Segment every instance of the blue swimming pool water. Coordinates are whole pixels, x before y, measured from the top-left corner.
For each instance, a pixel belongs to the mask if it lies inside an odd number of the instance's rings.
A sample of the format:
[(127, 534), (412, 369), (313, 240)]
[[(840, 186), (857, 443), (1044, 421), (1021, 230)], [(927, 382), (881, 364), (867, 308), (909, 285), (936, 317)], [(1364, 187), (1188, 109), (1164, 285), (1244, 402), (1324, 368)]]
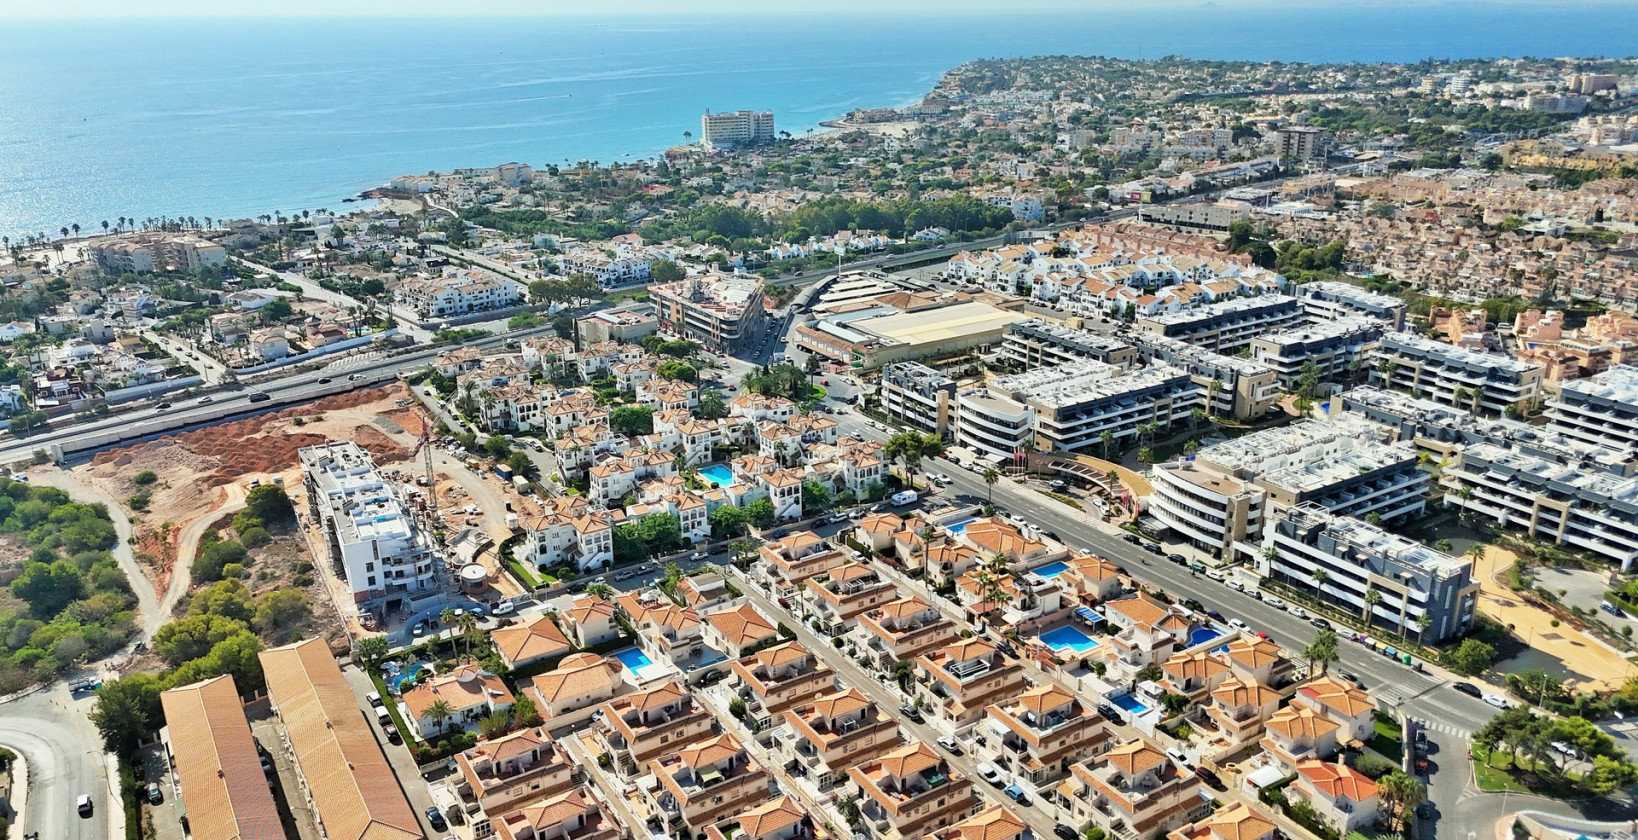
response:
[(423, 670), (431, 671), (430, 667), (422, 663), (416, 663), (408, 667), (402, 669), (397, 673), (389, 673), (385, 676), (383, 681), (387, 686), (390, 693), (396, 695), (400, 694), (400, 685), (418, 674)]
[(1191, 648), (1214, 640), (1224, 635), (1223, 633), (1214, 628), (1208, 627), (1197, 628), (1191, 632), (1188, 647)]
[(639, 673), (645, 668), (653, 665), (653, 661), (640, 649), (632, 648), (613, 654), (614, 658), (620, 661), (633, 673)]
[(967, 525), (975, 521), (975, 517), (970, 517), (943, 526), (951, 535), (958, 535), (962, 533)]
[(1033, 570), (1033, 573), (1048, 579), (1054, 578), (1068, 569), (1067, 564), (1061, 561), (1056, 561), (1037, 568)]
[(1149, 707), (1137, 700), (1129, 694), (1125, 694), (1112, 698), (1110, 702), (1134, 716), (1138, 716), (1143, 714), (1149, 710)]
[(1040, 637), (1041, 641), (1056, 650), (1068, 649), (1079, 655), (1096, 648), (1098, 643), (1079, 628), (1073, 625), (1065, 625), (1044, 633)]
[(713, 465), (704, 468), (699, 471), (703, 477), (721, 487), (732, 486), (735, 482), (731, 469), (723, 465)]

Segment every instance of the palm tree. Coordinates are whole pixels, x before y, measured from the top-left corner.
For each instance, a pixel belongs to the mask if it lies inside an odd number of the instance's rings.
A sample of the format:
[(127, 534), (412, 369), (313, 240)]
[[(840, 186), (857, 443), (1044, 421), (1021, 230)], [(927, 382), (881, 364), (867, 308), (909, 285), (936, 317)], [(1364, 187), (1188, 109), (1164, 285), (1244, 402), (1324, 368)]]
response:
[(1003, 552), (996, 552), (987, 559), (985, 564), (985, 568), (998, 577), (1008, 573), (1009, 559)]
[(598, 598), (602, 600), (607, 600), (614, 595), (614, 589), (609, 583), (592, 583), (586, 587), (586, 593), (591, 596)]
[(1320, 596), (1320, 600), (1324, 600), (1324, 587), (1326, 580), (1328, 580), (1329, 574), (1325, 569), (1321, 568), (1315, 570), (1312, 576), (1317, 592)]
[(472, 641), (478, 629), (478, 620), (476, 615), (468, 611), (462, 613), (457, 620), (457, 624), (466, 643), (466, 655), (470, 660)]
[(453, 609), (449, 607), (445, 607), (439, 614), (439, 618), (440, 626), (447, 629), (453, 630), (455, 618)]
[(987, 466), (982, 474), (982, 478), (988, 489), (988, 501), (993, 504), (993, 487), (998, 481), (1001, 475), (999, 470), (993, 466)]
[(105, 234), (109, 231), (110, 223), (106, 220), (101, 220), (101, 226), (105, 233)]
[(1418, 646), (1425, 646), (1425, 631), (1432, 623), (1431, 617), (1424, 613), (1417, 618), (1415, 623), (1418, 633)]
[(1208, 418), (1215, 415), (1215, 406), (1217, 394), (1222, 390), (1223, 386), (1221, 380), (1213, 379), (1208, 385), (1208, 401), (1206, 410)]
[(1109, 460), (1111, 447), (1114, 442), (1115, 438), (1111, 430), (1104, 430), (1100, 435), (1100, 440), (1102, 444), (1104, 456), (1104, 460)]
[(1380, 592), (1372, 587), (1366, 590), (1364, 597), (1364, 608), (1362, 612), (1362, 617), (1368, 630), (1372, 623), (1372, 614), (1377, 603), (1379, 603), (1382, 597)]
[(454, 710), (446, 700), (437, 699), (427, 709), (426, 716), (434, 722), (438, 727), (440, 734), (447, 732), (447, 721), (455, 715)]
[(1320, 664), (1322, 674), (1327, 673), (1329, 664), (1336, 662), (1339, 658), (1336, 633), (1330, 630), (1320, 630), (1302, 653), (1303, 657), (1307, 660), (1311, 671), (1314, 664)]

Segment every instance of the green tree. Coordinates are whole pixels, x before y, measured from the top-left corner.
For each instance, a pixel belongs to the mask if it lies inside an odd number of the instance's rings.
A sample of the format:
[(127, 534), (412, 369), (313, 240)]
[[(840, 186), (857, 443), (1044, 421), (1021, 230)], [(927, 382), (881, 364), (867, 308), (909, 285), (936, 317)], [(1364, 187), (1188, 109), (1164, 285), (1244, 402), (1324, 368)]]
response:
[(450, 703), (442, 699), (438, 699), (429, 705), (425, 715), (438, 729), (440, 734), (447, 732), (447, 722), (455, 713)]
[(192, 616), (210, 614), (236, 619), (248, 624), (254, 616), (254, 610), (249, 593), (244, 584), (237, 580), (222, 580), (198, 590), (189, 602), (188, 615)]
[(718, 507), (710, 513), (709, 518), (713, 535), (719, 538), (727, 538), (737, 536), (744, 533), (749, 520), (749, 516), (746, 510), (730, 505), (725, 504)]
[(252, 624), (262, 637), (276, 643), (292, 633), (311, 614), (305, 593), (296, 589), (282, 589), (268, 592), (256, 598)]
[(1413, 809), (1426, 799), (1426, 789), (1421, 781), (1396, 769), (1377, 780), (1380, 800), (1384, 809), (1396, 826), (1401, 823), (1406, 812)]
[(25, 564), (22, 572), (9, 586), (11, 594), (28, 604), (31, 614), (42, 619), (51, 619), (84, 595), (84, 585), (80, 570), (66, 560), (58, 560), (51, 563), (32, 561)]
[(1329, 665), (1339, 660), (1339, 654), (1336, 635), (1334, 631), (1327, 629), (1320, 629), (1304, 650), (1302, 656), (1309, 664), (1311, 669), (1316, 663), (1320, 666), (1323, 673), (1327, 672)]
[(96, 705), (89, 716), (102, 737), (107, 750), (121, 756), (134, 757), (141, 742), (161, 725), (163, 714), (159, 698), (164, 686), (156, 675), (138, 672), (106, 683), (98, 690)]
[(607, 600), (611, 598), (615, 595), (615, 590), (610, 584), (601, 582), (595, 582), (587, 586), (586, 591), (588, 595), (603, 600)]
[(385, 661), (390, 653), (390, 644), (386, 636), (382, 635), (361, 638), (354, 646), (354, 657), (366, 671), (375, 668)]
[(816, 481), (807, 481), (802, 484), (801, 491), (801, 502), (804, 516), (812, 516), (829, 510), (834, 500), (834, 495), (832, 491)]
[(511, 710), (513, 720), (521, 727), (531, 727), (540, 725), (542, 720), (537, 707), (533, 699), (525, 695), (517, 697)]
[(1475, 675), (1483, 673), (1494, 663), (1495, 651), (1493, 647), (1479, 640), (1469, 638), (1445, 655), (1451, 669), (1465, 675)]
[(770, 501), (766, 499), (758, 499), (746, 505), (744, 509), (751, 523), (758, 528), (765, 528), (773, 524), (776, 516), (776, 511)]
[(685, 275), (684, 269), (675, 262), (668, 260), (655, 260), (650, 265), (650, 280), (655, 284), (672, 283), (684, 279)]
[(179, 666), (189, 661), (207, 656), (215, 645), (235, 634), (247, 629), (246, 623), (240, 620), (213, 614), (206, 613), (183, 618), (161, 627), (152, 637), (152, 649), (171, 666)]
[(508, 711), (502, 711), (498, 710), (487, 715), (479, 721), (479, 731), (484, 738), (491, 738), (504, 733), (510, 728), (512, 721), (511, 716)]
[(619, 406), (610, 412), (608, 421), (611, 431), (630, 437), (651, 434), (653, 430), (653, 409), (641, 406)]
[(987, 488), (987, 501), (993, 503), (993, 489), (995, 484), (999, 481), (1001, 474), (999, 470), (993, 466), (987, 466), (982, 475), (982, 479)]

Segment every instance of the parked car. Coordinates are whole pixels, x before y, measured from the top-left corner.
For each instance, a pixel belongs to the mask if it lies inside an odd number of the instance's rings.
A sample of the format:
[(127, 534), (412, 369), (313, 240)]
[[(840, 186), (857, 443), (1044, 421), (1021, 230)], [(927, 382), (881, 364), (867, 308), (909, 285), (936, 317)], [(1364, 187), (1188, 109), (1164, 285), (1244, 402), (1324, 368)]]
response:
[(1141, 539), (1138, 535), (1130, 533), (1125, 533), (1122, 538), (1125, 541), (1131, 544), (1137, 545), (1142, 543)]
[(395, 725), (389, 724), (384, 726), (384, 733), (390, 743), (395, 744), (402, 744), (402, 737)]
[(1293, 605), (1288, 610), (1292, 616), (1301, 619), (1308, 619), (1309, 615), (1302, 607)]
[(1206, 615), (1216, 621), (1224, 621), (1224, 616), (1218, 611), (1214, 609), (1208, 609), (1204, 611)]
[(1054, 826), (1053, 831), (1055, 835), (1063, 840), (1079, 840), (1079, 834), (1072, 827), (1059, 823)]
[(1221, 582), (1226, 579), (1226, 575), (1221, 569), (1214, 568), (1204, 571), (1207, 578), (1214, 581)]
[(1228, 621), (1228, 624), (1233, 628), (1237, 630), (1245, 631), (1250, 629), (1248, 624), (1244, 620), (1237, 618), (1233, 618)]
[(1246, 587), (1243, 583), (1237, 580), (1233, 580), (1231, 581), (1226, 581), (1226, 585), (1231, 589), (1237, 591), (1245, 591)]
[(1283, 599), (1270, 595), (1266, 595), (1261, 598), (1265, 604), (1276, 609), (1283, 610), (1287, 607), (1286, 603)]
[(1015, 784), (1005, 787), (1004, 794), (1023, 807), (1032, 804), (1029, 798), (1022, 788)]
[(411, 629), (412, 636), (418, 637), (424, 634), (426, 629), (424, 622), (416, 622)]
[(1482, 698), (1482, 693), (1478, 687), (1470, 683), (1459, 681), (1452, 683), (1451, 687), (1455, 690), (1459, 692), (1475, 698)]
[(993, 764), (989, 762), (984, 762), (979, 764), (976, 768), (979, 776), (987, 782), (996, 787), (1001, 787), (1005, 780), (998, 768)]
[(1507, 699), (1495, 694), (1484, 694), (1481, 699), (1486, 703), (1498, 709), (1507, 710), (1511, 705)]
[(508, 615), (515, 611), (516, 607), (516, 603), (509, 601), (502, 601), (496, 605), (493, 611), (493, 615), (498, 616)]
[(1226, 789), (1226, 785), (1221, 780), (1215, 772), (1204, 766), (1196, 766), (1194, 769), (1194, 774), (1213, 790), (1222, 791)]
[(1152, 554), (1159, 555), (1164, 554), (1164, 550), (1158, 543), (1145, 543), (1143, 546), (1144, 550)]
[(264, 774), (271, 776), (275, 774), (275, 768), (269, 756), (265, 755), (260, 755), (260, 761)]
[(147, 787), (145, 797), (148, 803), (152, 805), (157, 805), (162, 804), (163, 800), (162, 790), (158, 784), (150, 783)]
[(924, 723), (924, 718), (914, 705), (906, 704), (900, 707), (900, 714), (905, 718), (916, 723)]
[(1321, 617), (1313, 617), (1309, 623), (1313, 626), (1320, 629), (1332, 629), (1332, 626), (1329, 621)]
[(1171, 562), (1178, 565), (1187, 565), (1188, 561), (1183, 555), (1175, 553), (1167, 554), (1167, 559)]
[(424, 812), (430, 825), (437, 831), (442, 831), (448, 829), (448, 824), (443, 815), (436, 806), (429, 806)]
[(379, 692), (371, 692), (366, 695), (367, 701), (372, 708), (380, 708), (384, 705), (383, 700)]
[(955, 754), (962, 754), (963, 750), (953, 736), (945, 735), (937, 738), (936, 742), (939, 746), (948, 751)]
[(1111, 721), (1117, 723), (1123, 722), (1123, 718), (1120, 712), (1110, 704), (1106, 702), (1104, 703), (1099, 703), (1097, 707), (1099, 714)]

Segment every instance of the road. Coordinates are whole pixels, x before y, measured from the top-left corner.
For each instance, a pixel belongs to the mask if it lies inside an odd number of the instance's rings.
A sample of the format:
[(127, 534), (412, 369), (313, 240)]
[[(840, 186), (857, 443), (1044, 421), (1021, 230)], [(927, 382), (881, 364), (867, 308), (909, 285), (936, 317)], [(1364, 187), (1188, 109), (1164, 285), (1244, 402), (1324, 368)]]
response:
[[(113, 820), (123, 821), (116, 788), (111, 784), (106, 753), (102, 751), (100, 737), (86, 716), (91, 706), (90, 694), (80, 699), (71, 698), (64, 682), (58, 681), (40, 691), (0, 705), (0, 744), (21, 754), (29, 767), (28, 800), (21, 829), (13, 828), (14, 836), (37, 831), (40, 837), (55, 840), (103, 840), (113, 835)], [(82, 793), (93, 797), (93, 814), (82, 818), (76, 813), (75, 800)]]
[[(343, 374), (324, 368), (293, 373), (259, 383), (244, 390), (219, 392), (162, 410), (153, 405), (133, 408), (103, 417), (90, 417), (77, 422), (66, 421), (22, 438), (8, 437), (0, 445), (0, 463), (10, 463), (28, 458), (32, 452), (60, 443), (66, 452), (93, 450), (104, 446), (157, 436), (190, 427), (281, 409), (290, 404), (306, 402), (327, 395), (372, 387), (396, 380), (398, 374), (422, 370), (451, 345), (422, 348), (401, 354), (364, 360)], [(551, 332), (547, 326), (479, 339), (465, 344), (489, 351), (498, 349), (506, 342)], [(252, 390), (268, 394), (273, 399), (252, 405), (247, 399)]]
[[(344, 310), (365, 305), (363, 302), (343, 294), (326, 289), (303, 274), (296, 272), (280, 271), (268, 266), (235, 256), (234, 260), (250, 268), (276, 277), (282, 281), (298, 287), (303, 298), (323, 301)], [(399, 321), (399, 331), (414, 338), (417, 343), (429, 343), (432, 339), (431, 332), (423, 328)]]

